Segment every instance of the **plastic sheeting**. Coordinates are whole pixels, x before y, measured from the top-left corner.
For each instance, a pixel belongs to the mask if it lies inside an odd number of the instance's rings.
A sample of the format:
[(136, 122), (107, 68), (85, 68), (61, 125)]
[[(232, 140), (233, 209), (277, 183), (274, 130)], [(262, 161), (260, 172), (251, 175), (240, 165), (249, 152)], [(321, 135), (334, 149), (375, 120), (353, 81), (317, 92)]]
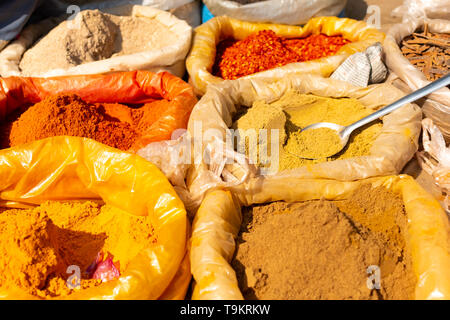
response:
[(337, 16), (345, 7), (347, 0), (314, 0), (310, 1), (304, 0), (272, 0), (255, 3), (245, 4), (241, 4), (235, 1), (225, 0), (204, 0), (204, 2), (213, 15), (218, 16), (226, 15), (241, 20), (255, 22), (265, 22), (285, 24), (298, 25), (306, 23), (311, 18), (317, 16)]
[[(209, 158), (215, 160), (207, 163), (205, 157), (196, 161), (189, 171), (186, 180), (191, 199), (185, 202), (189, 211), (193, 211), (198, 207), (205, 192), (210, 189), (228, 187), (242, 183), (255, 175), (256, 169), (235, 152), (227, 141), (232, 141), (230, 129), (234, 115), (244, 108), (252, 106), (253, 102), (260, 100), (270, 102), (277, 100), (287, 92), (293, 89), (301, 93), (308, 93), (320, 96), (337, 98), (342, 97), (356, 98), (367, 108), (376, 110), (389, 104), (404, 96), (402, 91), (388, 84), (372, 85), (366, 88), (356, 87), (346, 82), (312, 75), (290, 77), (277, 81), (258, 79), (240, 79), (232, 81), (226, 81), (219, 85), (211, 86), (192, 111), (188, 126), (188, 131), (198, 145), (194, 148), (195, 154), (205, 154), (209, 149)], [(358, 157), (327, 162), (305, 166), (291, 170), (274, 173), (279, 176), (294, 176), (300, 179), (311, 178), (333, 179), (347, 181), (399, 173), (407, 162), (413, 157), (418, 148), (418, 142), (421, 129), (421, 110), (416, 105), (408, 104), (382, 118), (383, 125), (381, 131), (375, 140), (368, 156)]]
[(264, 78), (283, 78), (291, 74), (295, 75), (313, 73), (328, 77), (348, 57), (357, 52), (363, 51), (376, 42), (382, 43), (384, 39), (384, 33), (372, 28), (364, 22), (345, 18), (327, 17), (321, 17), (313, 18), (303, 27), (284, 25), (246, 22), (224, 16), (214, 18), (195, 29), (194, 42), (186, 62), (186, 66), (190, 77), (190, 82), (194, 85), (197, 94), (204, 94), (208, 84), (215, 84), (223, 82), (224, 80), (211, 74), (215, 58), (217, 44), (222, 40), (229, 37), (240, 40), (261, 30), (273, 30), (277, 35), (290, 38), (305, 37), (311, 34), (323, 33), (327, 35), (341, 35), (353, 42), (342, 47), (336, 55), (306, 62), (293, 63), (244, 77), (245, 79)]
[[(446, 33), (450, 33), (450, 20), (432, 20), (424, 18), (409, 18), (402, 22), (404, 23), (393, 25), (389, 30), (384, 43), (385, 58), (387, 66), (392, 74), (390, 78), (394, 85), (409, 93), (425, 86), (430, 83), (422, 72), (413, 65), (409, 61), (401, 52), (399, 45), (404, 38), (417, 30), (423, 28), (425, 21), (428, 25), (429, 32)], [(423, 103), (423, 112), (429, 118), (439, 127), (447, 140), (450, 140), (450, 89), (443, 88), (427, 96)]]
[(416, 183), (411, 177), (403, 175), (369, 179), (356, 182), (341, 182), (329, 180), (300, 180), (293, 176), (283, 177), (261, 177), (251, 180), (246, 184), (234, 187), (228, 191), (218, 190), (208, 193), (199, 210), (193, 223), (193, 232), (190, 242), (190, 254), (192, 273), (195, 280), (195, 284), (192, 299), (243, 299), (234, 271), (230, 264), (236, 246), (235, 242), (242, 220), (240, 206), (247, 206), (274, 201), (306, 201), (324, 198), (328, 200), (344, 199), (363, 183), (370, 183), (374, 186), (382, 185), (402, 196), (408, 219), (408, 243), (411, 254), (413, 269), (417, 279), (415, 299), (450, 299), (450, 266), (449, 237), (450, 231), (448, 219), (439, 203)]
[[(66, 69), (55, 69), (45, 73), (31, 76), (48, 77), (66, 75), (97, 74), (118, 71), (146, 70), (155, 72), (162, 71), (168, 71), (178, 76), (183, 77), (185, 70), (184, 62), (191, 45), (192, 33), (192, 28), (184, 21), (177, 18), (168, 12), (163, 11), (149, 7), (141, 6), (128, 6), (121, 8), (114, 8), (104, 11), (118, 15), (127, 15), (135, 17), (144, 17), (149, 19), (153, 19), (164, 25), (172, 32), (177, 35), (178, 40), (171, 45), (162, 49), (154, 50), (150, 50), (128, 55), (118, 56), (106, 59), (82, 64)], [(15, 76), (20, 76), (21, 72), (19, 66), (20, 61), (25, 51), (32, 46), (34, 42), (47, 33), (61, 22), (63, 18), (50, 18), (37, 24), (27, 27), (19, 38), (8, 45), (0, 53), (0, 74), (2, 77)]]
[[(143, 250), (133, 257), (129, 257), (129, 262), (119, 278), (60, 298), (79, 299), (156, 299), (160, 297), (177, 299), (185, 295), (190, 278), (189, 263), (185, 260), (188, 223), (184, 206), (166, 177), (153, 164), (134, 154), (126, 153), (85, 138), (63, 136), (40, 140), (20, 146), (0, 151), (0, 206), (25, 207), (38, 204), (48, 200), (60, 201), (73, 200), (98, 200), (121, 209), (131, 214), (149, 217), (157, 235), (157, 243)], [(19, 289), (7, 291), (0, 289), (0, 299), (30, 299), (34, 297), (25, 294)]]

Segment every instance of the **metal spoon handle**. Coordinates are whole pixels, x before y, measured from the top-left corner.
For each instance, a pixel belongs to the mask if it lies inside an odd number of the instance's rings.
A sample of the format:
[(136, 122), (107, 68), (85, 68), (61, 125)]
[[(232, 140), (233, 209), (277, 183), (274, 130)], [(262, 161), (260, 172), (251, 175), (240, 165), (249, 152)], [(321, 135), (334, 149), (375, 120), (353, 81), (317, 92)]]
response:
[(415, 101), (437, 90), (450, 84), (450, 74), (447, 75), (439, 79), (432, 82), (426, 86), (412, 93), (405, 96), (391, 104), (352, 124), (346, 127), (342, 133), (343, 137), (349, 135), (356, 129), (381, 117), (399, 108), (408, 103), (414, 102)]

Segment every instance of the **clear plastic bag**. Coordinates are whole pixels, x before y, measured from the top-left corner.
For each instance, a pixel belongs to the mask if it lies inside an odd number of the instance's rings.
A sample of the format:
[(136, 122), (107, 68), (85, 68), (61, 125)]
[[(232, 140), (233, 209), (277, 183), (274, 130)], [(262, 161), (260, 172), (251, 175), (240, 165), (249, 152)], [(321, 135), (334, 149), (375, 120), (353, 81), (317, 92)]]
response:
[[(390, 72), (390, 82), (408, 93), (419, 89), (430, 83), (422, 72), (413, 65), (409, 61), (402, 53), (399, 46), (400, 42), (407, 36), (421, 28), (427, 23), (429, 32), (444, 33), (450, 33), (450, 20), (432, 20), (424, 18), (413, 18), (409, 17), (407, 20), (400, 24), (393, 25), (388, 32), (383, 46), (385, 54), (385, 60)], [(450, 89), (445, 87), (430, 94), (421, 102), (425, 116), (433, 120), (441, 130), (447, 140), (450, 140)]]
[(444, 204), (448, 213), (450, 214), (450, 147), (447, 147), (442, 134), (436, 125), (434, 125), (432, 120), (427, 118), (422, 121), (423, 131), (423, 145), (424, 151), (419, 152), (417, 155), (420, 165), (426, 172), (432, 176), (437, 186), (439, 186), (445, 196)]
[(426, 17), (434, 19), (450, 19), (450, 0), (405, 0), (403, 4), (392, 11), (392, 16), (397, 17), (408, 19), (408, 17), (415, 18), (421, 18)]

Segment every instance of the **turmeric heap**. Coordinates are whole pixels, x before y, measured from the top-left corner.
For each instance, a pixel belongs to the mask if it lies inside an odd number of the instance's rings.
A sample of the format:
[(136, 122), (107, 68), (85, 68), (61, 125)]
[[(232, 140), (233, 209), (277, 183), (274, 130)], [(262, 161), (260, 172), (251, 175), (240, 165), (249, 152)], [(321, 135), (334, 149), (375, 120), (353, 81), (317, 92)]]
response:
[[(303, 156), (307, 158), (318, 158), (314, 160), (302, 158), (302, 151), (306, 151), (312, 148), (319, 150), (332, 149), (340, 149), (340, 140), (334, 139), (327, 134), (321, 132), (317, 135), (310, 132), (305, 135), (300, 134), (301, 129), (309, 125), (320, 122), (330, 122), (345, 126), (357, 121), (373, 112), (356, 99), (352, 98), (333, 98), (321, 97), (309, 94), (302, 94), (292, 90), (284, 94), (280, 99), (269, 104), (263, 101), (256, 101), (251, 108), (234, 123), (235, 129), (241, 129), (241, 124), (245, 124), (245, 130), (252, 128), (258, 130), (262, 128), (261, 124), (267, 122), (272, 115), (267, 112), (258, 112), (258, 116), (252, 116), (252, 110), (275, 109), (280, 109), (286, 114), (284, 128), (280, 130), (279, 136), (286, 140), (280, 140), (279, 149), (279, 159), (270, 158), (262, 163), (261, 158), (251, 158), (254, 163), (262, 167), (270, 161), (279, 160), (278, 166), (274, 166), (280, 171), (292, 169), (311, 164), (355, 157), (369, 155), (372, 145), (382, 128), (382, 122), (378, 121), (357, 130), (353, 133), (344, 149), (332, 157), (317, 157), (317, 152)], [(277, 121), (277, 126), (268, 129), (278, 129), (280, 125)], [(268, 149), (276, 147), (268, 145)]]
[[(157, 239), (148, 217), (139, 217), (107, 205), (101, 206), (93, 202), (75, 203), (47, 202), (33, 209), (0, 209), (0, 291), (21, 290), (36, 297), (44, 299), (68, 295), (78, 289), (73, 277), (73, 270), (69, 266), (79, 267), (81, 279), (78, 284), (80, 289), (101, 285), (102, 281), (108, 281), (118, 277), (129, 262), (133, 258), (143, 249), (156, 243)], [(104, 269), (100, 275), (98, 272), (100, 267)], [(103, 256), (107, 257), (106, 261), (101, 261)]]
[(19, 116), (17, 120), (9, 121), (0, 128), (3, 132), (2, 147), (7, 148), (45, 138), (64, 135), (90, 138), (105, 144), (125, 151), (131, 149), (136, 140), (156, 121), (167, 106), (167, 103), (156, 100), (137, 109), (116, 103), (101, 103), (89, 104), (75, 94), (61, 94), (48, 97), (30, 107)]

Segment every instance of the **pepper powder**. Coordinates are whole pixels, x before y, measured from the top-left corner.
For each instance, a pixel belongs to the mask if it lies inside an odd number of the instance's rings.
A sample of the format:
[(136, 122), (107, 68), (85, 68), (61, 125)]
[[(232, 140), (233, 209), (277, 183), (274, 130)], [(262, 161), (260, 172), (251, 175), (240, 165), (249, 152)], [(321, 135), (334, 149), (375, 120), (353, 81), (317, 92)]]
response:
[(290, 63), (307, 61), (333, 55), (344, 45), (351, 42), (341, 36), (329, 36), (322, 34), (311, 35), (305, 38), (300, 38), (290, 39), (277, 36), (273, 30), (263, 30), (240, 41), (232, 39), (225, 39), (218, 44), (216, 51), (216, 59), (213, 68), (213, 74), (227, 80), (233, 80), (245, 76), (270, 69), (283, 66)]

